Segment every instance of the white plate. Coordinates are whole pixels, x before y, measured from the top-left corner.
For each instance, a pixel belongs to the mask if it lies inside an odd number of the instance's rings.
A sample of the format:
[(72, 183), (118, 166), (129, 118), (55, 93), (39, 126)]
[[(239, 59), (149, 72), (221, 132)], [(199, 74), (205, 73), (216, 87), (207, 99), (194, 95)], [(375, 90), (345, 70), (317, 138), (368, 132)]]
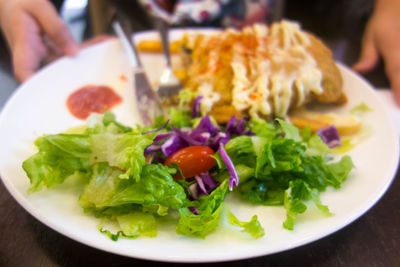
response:
[[(362, 215), (376, 203), (388, 188), (396, 170), (399, 157), (399, 148), (398, 137), (385, 110), (370, 85), (344, 66), (340, 66), (344, 79), (344, 87), (350, 103), (336, 112), (347, 112), (352, 107), (362, 102), (373, 108), (373, 112), (368, 113), (362, 118), (370, 133), (350, 152), (356, 167), (340, 190), (329, 190), (321, 195), (322, 202), (327, 204), (335, 216), (325, 217), (312, 210), (299, 217), (292, 232), (282, 228), (282, 223), (285, 219), (285, 210), (281, 207), (254, 207), (230, 198), (231, 208), (240, 220), (248, 220), (256, 213), (267, 234), (262, 238), (255, 240), (223, 227), (208, 236), (205, 240), (189, 238), (176, 235), (174, 226), (161, 227), (156, 238), (121, 239), (115, 243), (97, 230), (98, 219), (84, 214), (77, 201), (80, 189), (69, 185), (61, 185), (51, 189), (28, 195), (29, 181), (21, 167), (21, 162), (35, 152), (33, 141), (39, 136), (46, 133), (57, 133), (84, 122), (72, 117), (64, 104), (69, 94), (80, 87), (89, 84), (104, 84), (113, 87), (125, 100), (113, 110), (121, 122), (132, 125), (136, 120), (136, 109), (132, 102), (133, 91), (130, 86), (132, 78), (120, 44), (116, 39), (91, 47), (83, 51), (75, 58), (64, 58), (48, 66), (19, 88), (4, 107), (0, 117), (0, 173), (5, 185), (13, 197), (32, 215), (51, 228), (77, 241), (102, 250), (126, 256), (160, 261), (183, 262), (205, 262), (233, 260), (265, 255), (290, 249), (306, 244), (326, 236), (344, 227)], [(152, 77), (157, 77), (164, 61), (157, 55), (147, 55), (142, 58)], [(151, 38), (155, 33), (142, 33), (137, 38)], [(125, 82), (119, 76), (126, 75), (129, 81)]]

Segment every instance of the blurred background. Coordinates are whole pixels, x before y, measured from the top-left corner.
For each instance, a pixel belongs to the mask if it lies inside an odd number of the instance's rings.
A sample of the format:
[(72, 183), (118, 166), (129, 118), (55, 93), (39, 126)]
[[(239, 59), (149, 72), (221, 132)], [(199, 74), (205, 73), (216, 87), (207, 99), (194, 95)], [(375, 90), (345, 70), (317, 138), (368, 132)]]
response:
[[(298, 21), (304, 29), (317, 35), (332, 49), (334, 58), (338, 61), (348, 66), (352, 65), (357, 61), (360, 51), (360, 44), (366, 23), (372, 12), (373, 8), (373, 0), (334, 0), (270, 0), (270, 12), (275, 15), (269, 21), (279, 20), (283, 18)], [(72, 31), (76, 39), (81, 42), (94, 36), (105, 34), (112, 34), (111, 23), (117, 12), (124, 13), (130, 20), (134, 31), (148, 30), (154, 28), (152, 21), (146, 14), (146, 10), (138, 3), (142, 0), (65, 0), (60, 8), (60, 13)], [(363, 76), (376, 87), (389, 87), (389, 84), (384, 73), (382, 64), (377, 69)]]
[[(348, 66), (352, 66), (358, 59), (360, 52), (360, 44), (365, 25), (373, 9), (373, 0), (285, 0), (268, 0), (271, 4), (269, 12), (275, 13), (271, 20), (278, 20), (282, 18), (298, 21), (304, 29), (320, 37), (328, 47), (332, 49), (334, 59)], [(111, 23), (117, 12), (124, 13), (129, 19), (135, 32), (154, 28), (152, 21), (147, 15), (146, 11), (139, 2), (143, 0), (52, 0), (62, 17), (71, 30), (76, 40), (82, 42), (98, 35), (112, 34)], [(5, 42), (0, 34), (0, 76), (3, 86), (0, 96), (0, 106), (1, 108), (18, 84), (12, 77), (11, 59)], [(384, 72), (383, 64), (381, 62), (378, 68), (362, 76), (376, 88), (390, 88), (389, 83)]]
[(70, 28), (76, 40), (79, 42), (83, 41), (84, 32), (87, 24), (86, 21), (86, 11), (88, 4), (88, 0), (66, 0), (64, 4), (63, 4), (61, 8), (60, 13), (62, 17), (66, 22)]

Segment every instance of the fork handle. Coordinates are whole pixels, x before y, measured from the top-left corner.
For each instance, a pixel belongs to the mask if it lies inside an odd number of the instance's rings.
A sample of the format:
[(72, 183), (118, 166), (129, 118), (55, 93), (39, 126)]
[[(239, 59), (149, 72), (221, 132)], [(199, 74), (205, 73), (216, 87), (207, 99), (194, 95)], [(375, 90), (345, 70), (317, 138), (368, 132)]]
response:
[(171, 61), (169, 43), (169, 35), (168, 37), (169, 31), (169, 24), (164, 19), (160, 18), (158, 18), (157, 25), (158, 30), (160, 35), (164, 54), (166, 59), (167, 67), (171, 67)]

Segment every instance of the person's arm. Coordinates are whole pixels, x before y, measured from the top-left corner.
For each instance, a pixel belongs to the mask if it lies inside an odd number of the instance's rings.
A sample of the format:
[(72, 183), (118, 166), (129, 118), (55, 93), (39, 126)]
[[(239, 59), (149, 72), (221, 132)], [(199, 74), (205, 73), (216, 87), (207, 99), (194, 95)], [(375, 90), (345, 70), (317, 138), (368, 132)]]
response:
[(376, 0), (373, 14), (368, 23), (364, 35), (362, 45), (362, 50), (360, 60), (353, 66), (353, 70), (363, 73), (370, 71), (376, 66), (381, 56), (384, 61), (386, 73), (390, 81), (391, 87), (393, 91), (396, 102), (400, 107), (400, 0)]
[(63, 55), (72, 55), (76, 54), (78, 50), (78, 46), (68, 28), (61, 19), (52, 3), (47, 0), (0, 0), (0, 27), (3, 32), (11, 51), (15, 77), (21, 82), (27, 79), (39, 69), (42, 64), (55, 57)]

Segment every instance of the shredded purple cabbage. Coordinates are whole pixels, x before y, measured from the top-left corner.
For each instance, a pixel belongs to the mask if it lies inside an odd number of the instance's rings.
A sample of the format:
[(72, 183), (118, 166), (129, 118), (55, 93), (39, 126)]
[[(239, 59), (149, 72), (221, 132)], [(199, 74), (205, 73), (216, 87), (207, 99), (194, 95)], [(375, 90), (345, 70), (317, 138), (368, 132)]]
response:
[[(225, 131), (213, 125), (209, 116), (204, 116), (199, 123), (194, 129), (185, 130), (175, 127), (171, 127), (171, 131), (166, 133), (159, 133), (154, 139), (152, 144), (148, 146), (145, 150), (146, 155), (150, 154), (155, 155), (167, 157), (177, 151), (188, 146), (207, 146), (211, 148), (215, 151), (219, 148), (220, 143), (225, 144), (228, 142), (233, 135), (253, 135), (253, 133), (249, 131), (246, 132), (245, 118), (237, 120), (233, 115), (227, 125)], [(168, 122), (158, 129), (151, 131), (152, 132), (158, 131), (166, 127)], [(160, 163), (164, 162), (163, 159)]]
[(230, 138), (230, 133), (220, 132), (211, 140), (210, 145), (215, 151), (218, 148), (219, 144), (219, 143), (223, 143), (224, 145), (228, 142)]
[(201, 101), (203, 97), (201, 96), (197, 96), (194, 100), (192, 108), (192, 118), (195, 118), (200, 116), (200, 113)]
[(153, 139), (153, 143), (146, 147), (144, 151), (144, 152), (146, 155), (151, 154), (153, 154), (158, 151), (161, 150), (161, 146), (160, 142), (169, 137), (173, 134), (171, 133), (160, 133)]
[(190, 195), (191, 199), (196, 200), (200, 198), (200, 197), (204, 195), (208, 195), (218, 186), (217, 182), (213, 179), (209, 172), (207, 171), (196, 176), (193, 178), (197, 181), (195, 183), (191, 184), (188, 188)]
[(200, 192), (199, 197), (202, 195), (208, 195), (214, 189), (217, 187), (217, 184), (211, 176), (209, 172), (205, 172), (195, 176), (195, 179), (198, 185), (198, 189), (202, 190), (201, 191), (201, 194)]
[(204, 143), (200, 140), (196, 140), (189, 131), (184, 131), (176, 127), (172, 127), (172, 130), (174, 134), (180, 137), (188, 143), (188, 146), (193, 145), (204, 145)]
[(331, 148), (342, 145), (341, 144), (341, 142), (339, 134), (336, 127), (333, 125), (326, 127), (321, 129), (317, 131), (317, 134), (321, 137), (322, 141), (326, 143), (330, 149)]
[(154, 133), (160, 131), (165, 128), (166, 128), (170, 120), (167, 120), (167, 122), (165, 124), (158, 128), (150, 131), (144, 132), (141, 134), (144, 135)]
[(203, 182), (205, 186), (209, 193), (218, 186), (217, 185), (217, 184), (212, 177), (209, 172), (204, 172), (199, 175)]
[(199, 215), (199, 212), (196, 207), (192, 206), (188, 207), (188, 208), (193, 214), (198, 215)]
[(167, 140), (166, 140), (164, 144), (161, 145), (161, 150), (163, 153), (166, 158), (175, 152), (183, 148), (188, 146), (188, 144), (185, 140), (180, 137), (175, 135), (176, 136), (172, 136)]
[(234, 115), (233, 115), (228, 122), (227, 126), (226, 127), (226, 133), (228, 134), (243, 135), (247, 135), (251, 136), (255, 134), (249, 130), (246, 133), (246, 126), (245, 121), (248, 121), (248, 118), (246, 117), (242, 119), (238, 119), (238, 121)]
[(153, 143), (153, 144), (150, 145), (145, 148), (144, 152), (146, 155), (153, 154), (153, 152), (159, 151), (161, 149), (161, 145), (157, 145)]
[(154, 138), (153, 142), (159, 142), (171, 136), (172, 134), (172, 132), (168, 132), (164, 133), (160, 133)]
[(208, 195), (208, 193), (204, 183), (201, 177), (197, 175), (196, 177), (195, 175), (195, 179), (197, 183), (199, 188), (203, 194)]
[[(227, 167), (230, 174), (229, 185), (230, 190), (240, 182), (235, 168), (231, 160), (225, 151), (224, 146), (233, 136), (244, 135), (255, 135), (251, 131), (247, 130), (246, 124), (247, 118), (238, 119), (234, 116), (231, 117), (224, 131), (220, 127), (213, 125), (209, 116), (203, 116), (199, 123), (194, 129), (180, 129), (176, 127), (172, 127), (170, 132), (157, 134), (152, 143), (145, 150), (145, 156), (153, 162), (164, 163), (165, 159), (180, 149), (190, 146), (206, 146), (211, 148), (215, 151), (219, 150), (222, 158)], [(217, 184), (209, 173), (205, 172), (195, 177), (196, 182), (189, 186), (190, 195), (193, 199), (197, 199), (202, 195), (206, 195), (216, 188)], [(165, 128), (168, 125), (166, 124), (157, 130)], [(200, 102), (200, 98), (196, 101)]]
[(220, 142), (219, 149), (220, 155), (226, 166), (230, 175), (229, 184), (229, 188), (231, 192), (234, 186), (238, 186), (239, 182), (239, 177), (235, 168), (229, 156), (226, 151), (225, 152), (224, 145), (221, 143)]
[(200, 133), (208, 132), (211, 135), (215, 135), (220, 129), (217, 128), (213, 125), (209, 116), (204, 116), (196, 127), (192, 132), (192, 135), (196, 135)]

